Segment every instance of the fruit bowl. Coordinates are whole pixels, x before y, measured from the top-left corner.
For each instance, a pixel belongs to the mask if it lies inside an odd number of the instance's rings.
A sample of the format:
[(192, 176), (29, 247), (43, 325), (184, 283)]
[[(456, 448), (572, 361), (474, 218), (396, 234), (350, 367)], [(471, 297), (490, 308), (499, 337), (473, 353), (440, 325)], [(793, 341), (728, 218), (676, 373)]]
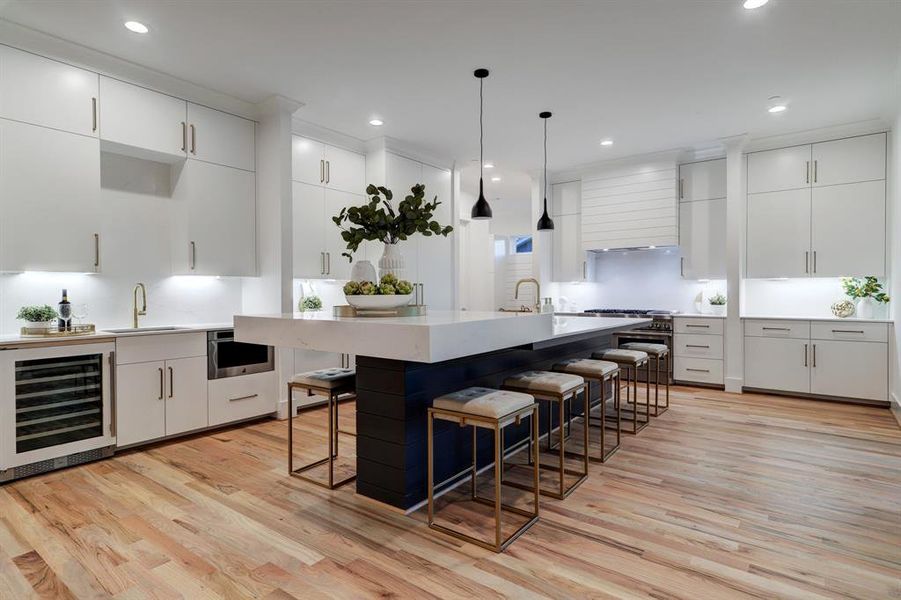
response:
[(413, 297), (413, 293), (404, 295), (397, 294), (393, 295), (345, 295), (347, 302), (355, 308), (362, 309), (390, 309), (408, 305)]

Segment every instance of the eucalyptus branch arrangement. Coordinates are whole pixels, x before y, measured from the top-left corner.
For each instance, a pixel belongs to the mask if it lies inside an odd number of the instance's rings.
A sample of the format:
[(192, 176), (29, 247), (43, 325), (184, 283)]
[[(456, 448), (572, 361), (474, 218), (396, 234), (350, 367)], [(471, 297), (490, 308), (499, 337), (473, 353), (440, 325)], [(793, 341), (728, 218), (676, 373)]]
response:
[(884, 304), (890, 302), (890, 297), (884, 293), (883, 288), (875, 276), (867, 276), (863, 279), (846, 277), (841, 280), (842, 285), (847, 296), (854, 299), (871, 298), (880, 304)]
[(425, 185), (415, 184), (411, 189), (411, 194), (406, 196), (395, 209), (392, 204), (393, 192), (385, 187), (370, 184), (365, 191), (371, 198), (366, 204), (343, 208), (332, 220), (341, 230), (342, 239), (346, 242), (348, 252), (341, 253), (350, 260), (363, 241), (380, 241), (386, 244), (395, 244), (417, 233), (427, 237), (434, 235), (448, 236), (454, 229), (450, 226), (443, 226), (433, 218), (434, 212), (440, 204), (436, 195), (432, 202), (425, 201)]

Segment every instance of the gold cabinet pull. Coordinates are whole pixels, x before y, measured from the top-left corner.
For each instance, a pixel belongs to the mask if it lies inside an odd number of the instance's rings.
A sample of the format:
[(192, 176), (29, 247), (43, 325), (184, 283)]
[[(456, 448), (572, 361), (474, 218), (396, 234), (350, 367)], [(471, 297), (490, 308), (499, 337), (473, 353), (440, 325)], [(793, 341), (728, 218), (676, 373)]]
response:
[(182, 121), (181, 123), (182, 129), (182, 143), (181, 152), (187, 152), (187, 126), (186, 122)]
[(189, 242), (190, 247), (189, 260), (189, 264), (190, 270), (195, 270), (196, 266), (196, 245), (194, 241)]
[(803, 366), (807, 367), (808, 365), (808, 344), (804, 344), (804, 361)]
[(193, 123), (190, 125), (191, 135), (191, 153), (196, 155), (196, 129)]
[(159, 375), (159, 393), (158, 400), (162, 400), (164, 397), (164, 371), (162, 367), (158, 367)]
[(173, 399), (174, 393), (174, 372), (172, 366), (168, 367), (169, 375), (169, 392), (168, 397)]
[(229, 402), (233, 402), (251, 399), (255, 398), (259, 396), (260, 395), (256, 393), (254, 394), (248, 395), (229, 399)]
[(330, 183), (330, 161), (326, 160), (325, 163), (325, 183)]
[(97, 98), (92, 96), (92, 131), (96, 133), (98, 126), (97, 103)]
[(95, 249), (94, 265), (95, 269), (99, 268), (100, 262), (100, 237), (99, 233), (94, 233), (94, 251)]

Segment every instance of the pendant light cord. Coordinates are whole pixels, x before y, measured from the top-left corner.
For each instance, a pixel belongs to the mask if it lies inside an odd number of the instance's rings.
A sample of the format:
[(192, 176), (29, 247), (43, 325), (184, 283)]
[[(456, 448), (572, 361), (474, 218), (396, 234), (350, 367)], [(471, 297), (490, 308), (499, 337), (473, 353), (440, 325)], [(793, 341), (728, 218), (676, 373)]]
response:
[(480, 78), (480, 147), (480, 180), (483, 176), (484, 163), (483, 156), (483, 88), (484, 78)]
[(547, 117), (544, 120), (544, 182), (543, 189), (544, 193), (545, 209), (546, 211), (547, 201)]

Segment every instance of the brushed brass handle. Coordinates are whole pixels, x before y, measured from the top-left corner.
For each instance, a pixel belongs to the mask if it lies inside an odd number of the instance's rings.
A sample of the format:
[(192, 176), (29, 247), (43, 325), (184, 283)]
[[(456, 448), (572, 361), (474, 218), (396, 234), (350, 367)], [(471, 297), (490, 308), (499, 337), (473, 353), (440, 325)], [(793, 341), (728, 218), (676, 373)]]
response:
[(181, 123), (182, 129), (182, 143), (181, 152), (187, 152), (187, 126), (186, 122), (182, 121)]
[(94, 267), (98, 268), (100, 264), (100, 237), (98, 233), (94, 233), (94, 248), (95, 252)]
[(92, 96), (92, 131), (96, 133), (98, 125), (97, 104), (97, 98)]
[(325, 166), (325, 162), (322, 158), (320, 161), (320, 183), (323, 183), (325, 180), (325, 170), (324, 172)]
[(702, 369), (690, 368), (686, 368), (686, 371), (697, 372), (701, 372), (708, 373), (710, 372), (709, 369)]
[(191, 153), (196, 155), (196, 129), (194, 124), (190, 124), (191, 136)]
[(762, 326), (762, 330), (767, 331), (767, 330), (778, 331), (791, 331), (791, 329), (790, 328), (780, 327), (768, 327), (764, 326), (763, 328)]
[(190, 270), (195, 270), (196, 266), (196, 245), (194, 241), (189, 242), (190, 247), (189, 262)]
[(172, 366), (168, 367), (169, 375), (169, 393), (168, 397), (173, 399), (174, 393), (174, 374)]
[(708, 349), (711, 347), (708, 345), (700, 345), (686, 344), (686, 347), (689, 348), (704, 348)]
[(814, 183), (816, 183), (818, 179), (818, 160), (814, 160)]
[(812, 344), (812, 367), (816, 369), (816, 344)]
[(804, 362), (803, 366), (807, 367), (808, 365), (808, 344), (804, 344)]
[(809, 251), (805, 251), (805, 273), (809, 273)]
[(817, 252), (815, 249), (813, 252), (813, 273), (817, 273)]
[(260, 395), (256, 393), (254, 394), (248, 395), (229, 399), (229, 402), (233, 402), (251, 399), (255, 398), (259, 396)]
[(164, 397), (164, 371), (162, 367), (158, 367), (159, 375), (159, 393), (158, 400), (162, 400)]
[(806, 161), (806, 183), (809, 184), (810, 182), (810, 161)]
[(325, 179), (325, 183), (330, 183), (330, 161), (326, 160), (325, 162), (326, 174)]
[(850, 333), (863, 334), (866, 333), (862, 330), (841, 330), (833, 329), (832, 332), (835, 333)]
[(697, 324), (686, 324), (685, 326), (688, 328), (707, 328), (711, 327), (709, 325)]

